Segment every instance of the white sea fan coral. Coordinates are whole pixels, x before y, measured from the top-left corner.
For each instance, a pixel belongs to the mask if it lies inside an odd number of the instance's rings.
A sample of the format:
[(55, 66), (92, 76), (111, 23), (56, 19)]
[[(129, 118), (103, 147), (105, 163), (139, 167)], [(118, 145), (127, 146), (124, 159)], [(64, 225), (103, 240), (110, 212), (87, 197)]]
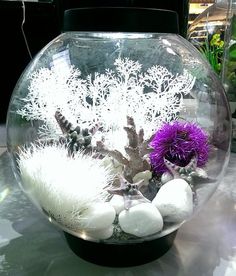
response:
[(86, 156), (80, 152), (76, 153), (73, 157), (69, 157), (66, 147), (55, 145), (49, 146), (33, 146), (26, 150), (22, 150), (19, 155), (18, 163), (24, 189), (33, 199), (36, 199), (37, 203), (42, 209), (58, 222), (67, 227), (73, 230), (79, 230), (84, 223), (84, 218), (83, 214), (91, 204), (96, 203), (103, 202), (107, 194), (105, 187), (111, 182), (111, 175), (109, 169), (103, 166), (101, 160), (94, 159), (90, 156)]
[(134, 61), (127, 58), (123, 59), (119, 58), (114, 61), (115, 70), (106, 69), (103, 73), (97, 72), (83, 80), (80, 76), (80, 71), (72, 66), (71, 68), (64, 73), (53, 68), (50, 70), (42, 67), (31, 76), (31, 82), (29, 88), (29, 93), (25, 99), (25, 106), (17, 113), (29, 120), (42, 120), (44, 124), (41, 129), (41, 132), (48, 132), (52, 134), (60, 131), (54, 118), (55, 112), (59, 109), (64, 116), (74, 125), (79, 125), (83, 127), (91, 127), (97, 124), (103, 128), (104, 133), (114, 132), (119, 134), (126, 122), (126, 116), (132, 116), (136, 124), (138, 129), (142, 127), (148, 138), (164, 122), (175, 120), (183, 104), (183, 97), (190, 93), (195, 81), (194, 77), (184, 70), (182, 75), (174, 75), (164, 67), (156, 65), (149, 68), (146, 72), (142, 71), (142, 66), (138, 61)]
[(21, 100), (24, 102), (23, 108), (16, 112), (28, 120), (39, 120), (44, 123), (40, 129), (41, 136), (56, 136), (62, 133), (54, 117), (56, 109), (63, 110), (63, 114), (75, 125), (77, 118), (75, 109), (78, 101), (78, 95), (85, 86), (86, 81), (80, 78), (81, 72), (73, 66), (68, 67), (63, 67), (63, 69), (57, 70), (57, 66), (50, 69), (46, 68), (42, 68), (34, 72), (30, 77), (30, 84), (28, 88), (29, 92), (26, 97)]

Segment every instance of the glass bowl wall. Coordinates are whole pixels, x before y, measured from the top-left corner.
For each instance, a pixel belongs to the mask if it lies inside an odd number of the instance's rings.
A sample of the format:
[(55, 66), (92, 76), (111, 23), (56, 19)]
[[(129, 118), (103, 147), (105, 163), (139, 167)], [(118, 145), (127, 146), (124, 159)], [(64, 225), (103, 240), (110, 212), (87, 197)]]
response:
[(212, 195), (221, 179), (228, 161), (231, 126), (229, 111), (223, 88), (217, 77), (193, 46), (178, 35), (165, 34), (111, 33), (85, 33), (69, 32), (60, 35), (39, 52), (23, 73), (14, 89), (8, 112), (7, 123), (7, 142), (13, 165), (13, 169), (21, 187), (44, 214), (65, 231), (81, 239), (116, 244), (153, 240), (169, 234), (178, 229), (183, 222), (191, 218)]

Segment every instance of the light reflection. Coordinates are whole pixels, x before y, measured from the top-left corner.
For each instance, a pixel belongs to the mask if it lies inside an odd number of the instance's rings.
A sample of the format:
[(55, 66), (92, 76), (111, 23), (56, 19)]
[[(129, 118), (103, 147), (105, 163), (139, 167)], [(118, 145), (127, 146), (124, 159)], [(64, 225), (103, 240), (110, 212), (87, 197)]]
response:
[(53, 55), (52, 58), (51, 67), (54, 67), (57, 71), (61, 72), (65, 72), (69, 71), (69, 69), (71, 65), (69, 50), (67, 49), (63, 51), (61, 51), (58, 53)]
[(176, 55), (176, 53), (170, 48), (166, 48), (167, 52), (171, 54)]
[(6, 198), (10, 191), (10, 189), (9, 188), (5, 188), (0, 194), (0, 203)]
[[(95, 32), (93, 35), (96, 37), (100, 38), (104, 38), (119, 39), (123, 39), (124, 37), (124, 33), (122, 32), (98, 33)], [(149, 33), (137, 33), (133, 32), (135, 33), (125, 33), (125, 36), (128, 38), (133, 39), (148, 38), (152, 38), (153, 36), (153, 34)]]
[(85, 240), (87, 239), (87, 235), (85, 231), (82, 231), (81, 234), (81, 238)]
[(163, 44), (164, 44), (171, 47), (171, 43), (166, 39), (162, 39)]

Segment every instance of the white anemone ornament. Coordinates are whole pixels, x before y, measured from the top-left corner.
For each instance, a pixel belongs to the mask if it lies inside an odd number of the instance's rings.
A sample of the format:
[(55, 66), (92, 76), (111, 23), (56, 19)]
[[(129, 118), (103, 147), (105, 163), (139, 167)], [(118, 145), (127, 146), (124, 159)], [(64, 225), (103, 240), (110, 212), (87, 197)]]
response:
[(83, 33), (74, 32), (61, 34), (40, 51), (26, 69), (16, 85), (9, 107), (7, 122), (8, 148), (12, 159), (13, 169), (21, 187), (42, 213), (63, 230), (70, 246), (76, 254), (95, 263), (119, 266), (144, 263), (159, 257), (171, 247), (178, 229), (185, 221), (190, 219), (211, 196), (222, 178), (229, 156), (231, 122), (228, 106), (222, 85), (206, 63), (189, 43), (177, 35), (160, 34), (104, 33)]

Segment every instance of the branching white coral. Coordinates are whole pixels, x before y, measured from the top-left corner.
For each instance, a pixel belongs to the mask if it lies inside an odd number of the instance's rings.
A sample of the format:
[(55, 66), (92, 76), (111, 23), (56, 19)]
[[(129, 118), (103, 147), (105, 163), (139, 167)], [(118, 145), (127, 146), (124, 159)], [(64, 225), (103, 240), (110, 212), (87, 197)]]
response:
[(54, 68), (50, 69), (42, 68), (34, 73), (31, 77), (29, 89), (29, 93), (24, 100), (25, 104), (23, 108), (17, 112), (28, 120), (41, 120), (44, 124), (41, 129), (42, 132), (61, 133), (54, 117), (56, 110), (60, 110), (65, 117), (73, 124), (83, 127), (91, 127), (97, 124), (102, 127), (105, 136), (111, 132), (115, 134), (123, 132), (123, 127), (126, 123), (126, 116), (131, 116), (137, 124), (137, 129), (143, 128), (146, 136), (149, 137), (163, 122), (167, 122), (176, 118), (183, 105), (183, 96), (189, 93), (194, 85), (195, 79), (188, 72), (184, 70), (182, 75), (174, 75), (164, 67), (160, 66), (152, 66), (145, 72), (142, 71), (142, 66), (138, 61), (134, 61), (127, 58), (123, 59), (119, 58), (114, 62), (115, 70), (106, 69), (103, 73), (97, 72), (83, 80), (78, 69), (72, 67), (66, 72), (58, 71)]
[(34, 199), (38, 202), (41, 208), (58, 222), (67, 227), (74, 230), (79, 230), (84, 223), (84, 218), (83, 214), (92, 203), (104, 202), (104, 197), (108, 195), (104, 188), (111, 182), (111, 175), (109, 169), (104, 167), (101, 160), (94, 159), (88, 155), (86, 156), (79, 152), (70, 158), (66, 148), (62, 146), (50, 145), (52, 146), (33, 146), (26, 150), (20, 151), (18, 163), (25, 191)]
[[(77, 103), (83, 95), (82, 91), (86, 88), (85, 81), (80, 78), (80, 71), (72, 66), (68, 69), (66, 66), (63, 70), (57, 70), (56, 66), (50, 69), (46, 68), (42, 68), (32, 74), (30, 78), (30, 84), (28, 88), (29, 92), (24, 100), (23, 98), (24, 105), (22, 109), (16, 112), (28, 120), (39, 120), (44, 123), (41, 128), (42, 135), (47, 134), (45, 135), (53, 136), (61, 133), (59, 126), (56, 123), (54, 116), (56, 110), (62, 109), (64, 114), (72, 123), (76, 124), (77, 116), (74, 116)], [(80, 101), (84, 101), (83, 97)]]

